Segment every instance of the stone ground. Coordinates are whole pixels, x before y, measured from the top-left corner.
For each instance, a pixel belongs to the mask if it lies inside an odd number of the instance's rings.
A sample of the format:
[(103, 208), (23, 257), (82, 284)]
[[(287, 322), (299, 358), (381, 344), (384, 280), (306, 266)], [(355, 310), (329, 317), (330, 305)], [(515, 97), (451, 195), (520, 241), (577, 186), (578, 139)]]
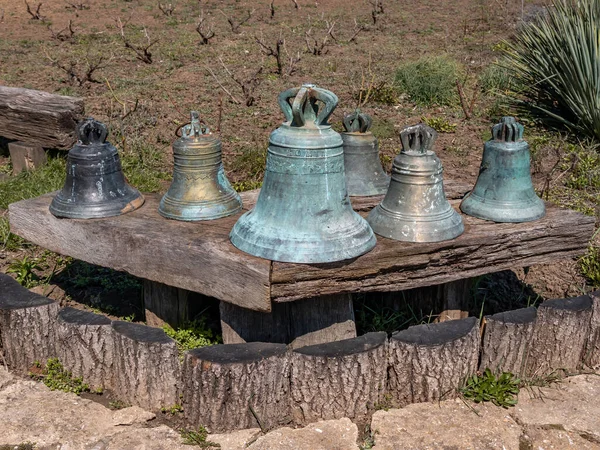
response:
[[(600, 449), (600, 377), (595, 375), (578, 375), (550, 387), (522, 390), (517, 407), (504, 409), (489, 405), (468, 405), (459, 399), (432, 404), (414, 404), (402, 409), (375, 412), (371, 425), (375, 446), (359, 438), (359, 429), (348, 419), (324, 421), (299, 429), (281, 428), (262, 435), (258, 429), (246, 430), (224, 435), (209, 435), (208, 440), (220, 444), (222, 450), (355, 450), (371, 448), (375, 450), (440, 449), (500, 449), (511, 450)], [(157, 425), (154, 414), (135, 407), (114, 411), (95, 402), (62, 392), (49, 390), (44, 384), (17, 377), (0, 368), (0, 448), (27, 442), (36, 443), (36, 449), (51, 450), (175, 450), (195, 448), (183, 444), (178, 432), (164, 425)]]

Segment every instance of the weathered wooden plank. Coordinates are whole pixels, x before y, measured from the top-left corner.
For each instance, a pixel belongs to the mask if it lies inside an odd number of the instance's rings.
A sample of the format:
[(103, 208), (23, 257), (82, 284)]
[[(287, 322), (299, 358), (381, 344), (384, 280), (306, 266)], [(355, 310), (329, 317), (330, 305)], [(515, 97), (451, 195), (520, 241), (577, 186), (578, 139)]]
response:
[(45, 148), (70, 148), (76, 140), (75, 129), (76, 123), (83, 118), (84, 110), (84, 99), (52, 94), (42, 91), (4, 86), (0, 86), (0, 135), (9, 139), (19, 140), (31, 144), (37, 144)]
[[(594, 218), (548, 204), (546, 216), (538, 221), (515, 224), (490, 222), (463, 215), (466, 228), (464, 234), (453, 240), (436, 243), (406, 243), (378, 237), (378, 244), (372, 251), (356, 259), (334, 263), (305, 265), (273, 262), (271, 281), (271, 295), (275, 302), (288, 301), (324, 294), (378, 291), (395, 291), (444, 283), (512, 268), (547, 263), (585, 253), (594, 228)], [(455, 199), (452, 203), (457, 208), (460, 201)]]
[(124, 271), (139, 277), (204, 294), (254, 310), (270, 311), (269, 282), (270, 262), (244, 254), (229, 243), (228, 234), (238, 216), (208, 222), (190, 223), (165, 219), (158, 214), (158, 195), (147, 195), (145, 206), (125, 215), (103, 219), (87, 220), (57, 219), (48, 210), (52, 195), (47, 195), (9, 205), (11, 232), (52, 251), (91, 263)]
[(16, 142), (10, 142), (8, 146), (10, 154), (11, 162), (13, 169), (12, 174), (16, 175), (22, 172), (32, 170), (41, 167), (47, 163), (47, 157), (46, 153), (42, 147), (36, 144), (29, 144), (18, 141)]

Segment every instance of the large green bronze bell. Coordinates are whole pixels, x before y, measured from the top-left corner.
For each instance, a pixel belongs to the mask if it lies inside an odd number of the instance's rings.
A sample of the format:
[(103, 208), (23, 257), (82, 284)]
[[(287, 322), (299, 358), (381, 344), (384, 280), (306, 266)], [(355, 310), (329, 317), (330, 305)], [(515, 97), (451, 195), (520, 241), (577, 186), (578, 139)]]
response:
[(101, 218), (119, 215), (132, 211), (143, 205), (144, 197), (135, 189), (128, 184), (123, 173), (117, 149), (106, 140), (108, 132), (107, 126), (90, 118), (79, 123), (77, 127), (78, 141), (68, 154), (66, 180), (62, 190), (55, 196), (50, 206), (50, 212), (58, 217), (82, 219)]
[(231, 242), (239, 249), (250, 254), (271, 260), (302, 263), (320, 263), (337, 261), (356, 257), (369, 251), (375, 246), (376, 239), (367, 222), (352, 209), (346, 187), (342, 141), (340, 135), (331, 128), (327, 121), (339, 101), (332, 92), (311, 85), (305, 85), (282, 92), (277, 99), (287, 121), (271, 133), (263, 185), (254, 209), (240, 217), (230, 233)]
[(242, 202), (240, 197), (230, 184), (224, 172), (221, 155), (221, 140), (212, 134), (205, 124), (201, 123), (197, 111), (191, 111), (191, 123), (182, 128), (182, 136), (173, 143), (174, 166), (173, 180), (167, 192), (160, 201), (159, 212), (164, 217), (177, 220), (188, 221), (210, 220), (225, 217), (239, 212), (242, 207)]
[(343, 120), (345, 131), (341, 133), (344, 144), (344, 155), (346, 179), (349, 196), (371, 196), (385, 194), (391, 180), (384, 171), (379, 158), (377, 138), (369, 131), (372, 124), (372, 117), (358, 110), (345, 116)]
[(545, 206), (543, 201), (537, 196), (532, 183), (530, 171), (530, 153), (528, 144), (523, 138), (524, 127), (512, 117), (505, 117), (492, 128), (492, 138), (485, 143), (483, 156), (477, 181), (475, 187), (463, 200), (460, 207), (464, 213), (475, 217), (496, 222), (524, 222), (536, 220), (545, 215)]
[(393, 162), (391, 181), (387, 194), (380, 204), (371, 211), (367, 219), (376, 234), (396, 240), (412, 242), (435, 242), (453, 239), (462, 234), (464, 230), (462, 219), (449, 203), (444, 192), (442, 174), (443, 170), (441, 162), (432, 150), (437, 134), (433, 129), (423, 124), (405, 128), (401, 133), (402, 150)]

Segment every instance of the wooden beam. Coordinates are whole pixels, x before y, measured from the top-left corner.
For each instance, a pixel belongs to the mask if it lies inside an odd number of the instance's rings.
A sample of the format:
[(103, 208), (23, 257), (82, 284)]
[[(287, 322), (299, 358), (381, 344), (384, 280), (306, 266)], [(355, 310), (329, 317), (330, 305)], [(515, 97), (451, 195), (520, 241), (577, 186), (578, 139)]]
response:
[(212, 221), (193, 223), (164, 219), (158, 212), (159, 195), (148, 195), (142, 208), (124, 215), (102, 219), (88, 220), (59, 219), (50, 214), (49, 209), (52, 193), (36, 198), (15, 203), (8, 206), (12, 232), (49, 250), (94, 264), (127, 272), (135, 276), (197, 292), (254, 310), (270, 311), (271, 307), (269, 292), (270, 261), (246, 255), (229, 243), (228, 234), (238, 216)]
[(0, 86), (0, 135), (6, 138), (23, 141), (29, 144), (37, 144), (45, 148), (56, 148), (67, 149), (71, 147), (76, 140), (75, 131), (76, 123), (84, 117), (84, 99), (52, 94), (42, 91), (4, 86)]

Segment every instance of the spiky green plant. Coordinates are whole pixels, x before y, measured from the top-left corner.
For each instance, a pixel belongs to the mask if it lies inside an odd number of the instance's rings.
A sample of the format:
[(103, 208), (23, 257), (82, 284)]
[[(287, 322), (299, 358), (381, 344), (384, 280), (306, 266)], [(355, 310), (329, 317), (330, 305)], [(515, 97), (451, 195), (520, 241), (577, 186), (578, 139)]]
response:
[(600, 139), (600, 0), (553, 0), (552, 6), (548, 8), (546, 15), (531, 23), (524, 25), (507, 47), (507, 64), (520, 84), (524, 86), (523, 91), (515, 97), (518, 106), (524, 108), (553, 126), (561, 125), (595, 139)]

